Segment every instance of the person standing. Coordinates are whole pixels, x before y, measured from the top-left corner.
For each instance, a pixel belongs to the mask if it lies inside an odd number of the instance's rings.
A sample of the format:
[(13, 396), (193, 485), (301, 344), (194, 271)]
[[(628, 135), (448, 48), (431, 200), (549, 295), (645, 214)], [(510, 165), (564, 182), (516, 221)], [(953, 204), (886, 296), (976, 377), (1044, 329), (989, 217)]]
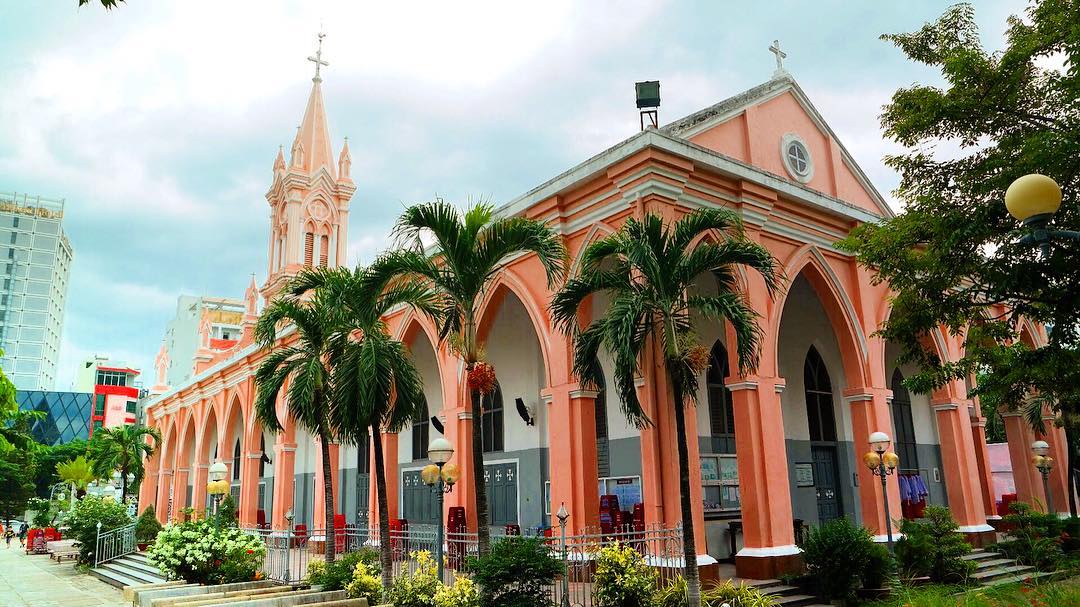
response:
[(29, 526), (24, 520), (20, 526), (18, 534), (20, 545), (20, 547), (25, 548), (26, 539), (28, 534)]
[(15, 532), (12, 528), (12, 525), (8, 524), (10, 525), (5, 529), (3, 533), (5, 541), (6, 547), (8, 549), (10, 549), (11, 539), (15, 536)]

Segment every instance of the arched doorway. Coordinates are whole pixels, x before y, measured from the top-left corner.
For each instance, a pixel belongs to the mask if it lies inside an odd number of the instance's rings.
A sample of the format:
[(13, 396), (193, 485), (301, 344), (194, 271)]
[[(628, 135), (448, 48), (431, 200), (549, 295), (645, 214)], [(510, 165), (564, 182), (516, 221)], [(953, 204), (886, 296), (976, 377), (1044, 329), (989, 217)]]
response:
[(804, 367), (804, 388), (817, 502), (818, 521), (822, 523), (841, 517), (843, 513), (840, 484), (838, 444), (833, 399), (832, 383), (826, 366), (816, 348), (811, 346), (806, 356)]

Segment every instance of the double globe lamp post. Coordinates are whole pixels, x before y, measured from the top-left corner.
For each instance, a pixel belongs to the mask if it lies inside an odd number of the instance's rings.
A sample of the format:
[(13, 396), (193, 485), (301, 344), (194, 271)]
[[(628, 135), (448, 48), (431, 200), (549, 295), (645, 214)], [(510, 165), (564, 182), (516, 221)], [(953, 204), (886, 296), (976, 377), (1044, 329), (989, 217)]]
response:
[(1042, 477), (1047, 513), (1055, 513), (1052, 495), (1049, 483), (1049, 474), (1053, 467), (1054, 462), (1053, 458), (1049, 456), (1050, 446), (1046, 441), (1038, 440), (1032, 444), (1033, 457), (1032, 462), (1036, 468), (1040, 471)]
[(888, 548), (891, 554), (894, 548), (893, 536), (891, 527), (892, 523), (887, 492), (887, 477), (895, 472), (899, 462), (899, 458), (895, 453), (887, 451), (892, 439), (887, 434), (881, 431), (870, 434), (869, 441), (872, 450), (864, 455), (864, 462), (874, 475), (879, 476), (881, 483)]
[(444, 438), (439, 437), (431, 441), (428, 447), (428, 457), (433, 463), (424, 468), (421, 472), (421, 479), (427, 485), (433, 487), (437, 497), (437, 518), (436, 555), (438, 578), (442, 581), (444, 570), (444, 522), (443, 515), (444, 495), (452, 490), (459, 477), (458, 467), (454, 464), (448, 464), (454, 453), (454, 449), (450, 442)]
[(225, 480), (228, 472), (225, 464), (221, 461), (217, 461), (208, 468), (208, 476), (207, 491), (213, 500), (215, 524), (215, 530), (220, 529), (220, 522), (219, 509), (220, 503), (224, 495), (229, 489), (229, 483)]

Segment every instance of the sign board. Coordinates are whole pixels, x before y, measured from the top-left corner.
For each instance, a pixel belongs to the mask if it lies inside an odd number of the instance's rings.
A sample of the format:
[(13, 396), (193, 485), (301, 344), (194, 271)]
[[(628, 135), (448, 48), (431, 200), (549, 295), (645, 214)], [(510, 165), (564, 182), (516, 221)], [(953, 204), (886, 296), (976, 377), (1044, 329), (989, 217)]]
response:
[(815, 486), (813, 464), (811, 463), (796, 463), (794, 466), (796, 482), (796, 487), (810, 487)]

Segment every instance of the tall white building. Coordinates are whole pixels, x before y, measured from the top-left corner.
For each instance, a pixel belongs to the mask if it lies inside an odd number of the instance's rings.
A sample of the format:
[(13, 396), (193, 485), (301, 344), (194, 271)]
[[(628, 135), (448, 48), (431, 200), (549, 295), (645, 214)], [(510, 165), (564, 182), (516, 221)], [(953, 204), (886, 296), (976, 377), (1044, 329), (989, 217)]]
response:
[(194, 363), (197, 351), (204, 344), (211, 349), (218, 350), (227, 348), (240, 339), (241, 326), (246, 304), (239, 299), (182, 295), (178, 297), (176, 315), (167, 325), (163, 342), (164, 362), (167, 366), (165, 377), (167, 385), (176, 386), (187, 384), (194, 374)]
[(0, 193), (0, 345), (4, 352), (0, 365), (19, 390), (53, 390), (55, 382), (73, 250), (62, 228), (64, 201), (11, 193)]

